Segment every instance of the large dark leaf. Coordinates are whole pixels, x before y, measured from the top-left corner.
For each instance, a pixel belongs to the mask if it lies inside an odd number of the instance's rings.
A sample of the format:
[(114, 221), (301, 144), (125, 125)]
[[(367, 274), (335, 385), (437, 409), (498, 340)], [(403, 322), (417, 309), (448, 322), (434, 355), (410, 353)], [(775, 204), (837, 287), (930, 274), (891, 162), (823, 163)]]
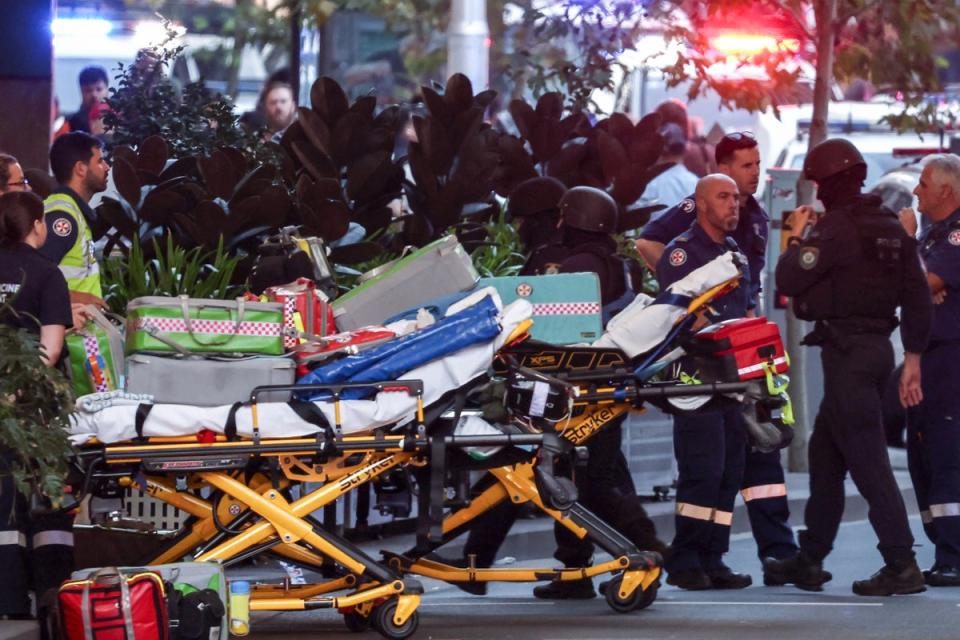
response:
[(187, 207), (187, 200), (181, 195), (172, 190), (166, 189), (153, 189), (145, 198), (140, 210), (141, 219), (154, 225), (168, 225), (172, 220), (173, 214), (184, 212)]
[(164, 138), (158, 135), (153, 135), (146, 138), (140, 145), (139, 150), (136, 167), (139, 169), (158, 175), (163, 171), (165, 164), (169, 156), (169, 148)]
[(360, 116), (368, 123), (372, 122), (374, 119), (374, 114), (377, 103), (377, 98), (374, 96), (364, 96), (357, 99), (349, 109), (349, 112), (354, 113)]
[(581, 165), (587, 157), (588, 150), (585, 144), (580, 142), (574, 142), (566, 144), (563, 148), (557, 155), (550, 160), (547, 166), (547, 175), (559, 179), (569, 187), (576, 183), (569, 180), (568, 178), (578, 173)]
[(293, 206), (293, 202), (286, 190), (282, 187), (276, 185), (266, 188), (260, 195), (261, 210), (254, 218), (260, 224), (276, 228), (284, 226), (288, 220)]
[(434, 239), (434, 227), (427, 216), (422, 215), (410, 216), (404, 223), (402, 233), (400, 237), (402, 245), (411, 245), (419, 247), (424, 246)]
[(344, 236), (348, 230), (350, 218), (350, 211), (346, 204), (338, 200), (323, 200), (315, 211), (312, 207), (303, 208), (301, 212), (304, 218), (304, 229), (307, 234), (319, 236), (327, 242), (332, 242)]
[(483, 122), (483, 111), (480, 107), (474, 106), (461, 111), (457, 114), (451, 126), (451, 133), (453, 137), (452, 144), (454, 148), (458, 148), (467, 140), (479, 131)]
[(189, 242), (180, 241), (178, 244), (187, 245), (198, 245), (210, 248), (215, 247), (221, 235), (219, 229), (215, 230), (214, 226), (199, 223), (190, 216), (183, 214), (175, 214), (174, 218), (177, 225), (182, 231), (182, 234), (191, 241)]
[(340, 183), (340, 181), (332, 178), (318, 180), (315, 184), (314, 192), (317, 196), (323, 199), (332, 199), (343, 200), (343, 195)]
[(185, 176), (199, 176), (196, 157), (189, 156), (175, 161), (162, 172), (159, 177), (162, 182), (175, 178)]
[(237, 181), (251, 169), (247, 158), (241, 150), (231, 146), (221, 146), (217, 149), (225, 154), (229, 160)]
[(606, 121), (606, 129), (607, 133), (617, 140), (625, 142), (631, 138), (634, 129), (634, 125), (626, 115), (622, 113), (613, 113)]
[(558, 121), (561, 119), (563, 111), (563, 96), (558, 92), (549, 92), (542, 95), (538, 101), (535, 109), (537, 116), (541, 119), (546, 119)]
[(329, 257), (331, 262), (342, 264), (357, 264), (369, 261), (379, 257), (385, 249), (375, 242), (364, 241), (352, 244), (336, 247), (332, 249)]
[(270, 217), (265, 212), (259, 195), (255, 195), (231, 204), (229, 214), (224, 229), (225, 238), (232, 238), (241, 231), (256, 226), (268, 226), (259, 221), (261, 217), (269, 221)]
[(659, 204), (650, 206), (629, 209), (622, 214), (618, 220), (618, 232), (622, 232), (638, 228), (646, 224), (649, 220), (652, 214), (667, 207)]
[(486, 90), (479, 93), (474, 96), (474, 103), (483, 109), (486, 110), (495, 99), (498, 94), (496, 90)]
[(316, 81), (311, 89), (311, 105), (314, 111), (332, 128), (337, 122), (348, 110), (348, 99), (340, 85), (334, 80), (325, 76)]
[(444, 96), (444, 100), (448, 107), (451, 115), (455, 117), (462, 112), (471, 107), (474, 99), (472, 85), (468, 77), (461, 73), (455, 73), (448, 80), (445, 89)]
[(330, 153), (330, 133), (328, 128), (321, 117), (312, 110), (301, 106), (298, 110), (300, 126), (309, 141), (320, 150), (328, 154)]
[(427, 200), (433, 199), (436, 195), (437, 189), (437, 182), (436, 177), (427, 160), (423, 153), (421, 144), (411, 143), (408, 149), (408, 161), (412, 175), (416, 184), (417, 191), (421, 192)]
[(355, 222), (359, 223), (366, 230), (368, 235), (372, 234), (390, 225), (393, 220), (393, 211), (389, 207), (383, 206), (375, 208), (369, 208), (364, 210), (355, 216)]
[(518, 130), (523, 138), (529, 139), (537, 120), (537, 115), (534, 110), (529, 104), (522, 100), (516, 99), (509, 103), (508, 110)]
[(139, 228), (137, 223), (129, 217), (124, 209), (123, 205), (109, 197), (104, 197), (97, 209), (98, 217), (104, 220), (126, 238), (131, 239), (135, 236)]
[(534, 127), (528, 140), (535, 157), (539, 162), (547, 162), (557, 154), (561, 149), (564, 143), (564, 139), (560, 131), (561, 127), (558, 122), (549, 120), (541, 119)]
[(450, 133), (443, 123), (433, 118), (428, 118), (423, 121), (417, 139), (421, 143), (424, 156), (428, 162), (434, 175), (441, 176), (447, 174), (453, 163), (456, 151)]
[(596, 132), (596, 140), (597, 148), (603, 173), (607, 181), (613, 181), (614, 177), (618, 175), (620, 171), (624, 170), (629, 164), (627, 153), (620, 141), (610, 134), (601, 130)]
[(374, 124), (379, 127), (383, 127), (389, 130), (395, 134), (398, 129), (404, 124), (404, 112), (397, 104), (386, 108), (377, 115), (374, 119)]
[(122, 158), (128, 162), (132, 166), (136, 167), (138, 160), (138, 155), (130, 146), (122, 145), (113, 148), (110, 153), (112, 157), (111, 162), (115, 162), (116, 158)]
[(634, 129), (636, 136), (644, 137), (658, 132), (662, 124), (662, 116), (657, 112), (651, 112), (640, 119), (640, 121), (635, 125)]
[(364, 151), (359, 143), (363, 136), (370, 128), (370, 123), (365, 121), (364, 117), (355, 113), (348, 113), (339, 119), (336, 126), (331, 131), (331, 138), (330, 142), (331, 156), (338, 166), (347, 166)]
[(141, 184), (139, 178), (133, 165), (132, 165), (123, 158), (117, 157), (114, 162), (111, 169), (113, 176), (114, 182), (119, 193), (129, 204), (135, 208), (139, 205), (141, 193)]
[(273, 183), (277, 173), (276, 168), (272, 165), (261, 165), (242, 178), (235, 188), (231, 202), (243, 199), (250, 196), (259, 194), (265, 189)]
[(296, 141), (292, 143), (293, 151), (295, 155), (305, 169), (315, 181), (325, 178), (337, 178), (339, 173), (331, 158), (321, 151), (308, 143)]
[(347, 195), (350, 200), (362, 200), (364, 195), (368, 200), (378, 195), (390, 176), (393, 172), (393, 167), (389, 153), (379, 152), (364, 156), (352, 164), (347, 173)]
[(449, 122), (451, 115), (450, 110), (443, 97), (431, 88), (427, 87), (421, 87), (425, 103), (428, 109), (429, 115), (443, 122)]
[(151, 185), (156, 185), (160, 183), (161, 179), (159, 175), (142, 169), (137, 169), (137, 176), (142, 186)]
[(238, 180), (236, 173), (226, 153), (218, 149), (209, 158), (203, 157), (198, 157), (198, 167), (207, 189), (212, 195), (226, 200), (230, 198)]

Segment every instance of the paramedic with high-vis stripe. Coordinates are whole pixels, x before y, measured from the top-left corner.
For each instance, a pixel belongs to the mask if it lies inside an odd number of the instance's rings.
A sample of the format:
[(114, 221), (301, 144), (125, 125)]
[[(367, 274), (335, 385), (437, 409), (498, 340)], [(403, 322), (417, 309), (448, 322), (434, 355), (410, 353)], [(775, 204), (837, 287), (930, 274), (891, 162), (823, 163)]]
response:
[(42, 254), (57, 264), (67, 281), (72, 303), (103, 305), (99, 268), (94, 250), (94, 240), (89, 221), (96, 219), (88, 203), (94, 195), (106, 189), (109, 165), (104, 158), (101, 141), (83, 132), (73, 132), (55, 139), (50, 151), (51, 168), (60, 186), (44, 200), (45, 216), (48, 232), (48, 240), (41, 250)]
[[(674, 414), (674, 448), (678, 466), (676, 504), (675, 535), (665, 563), (668, 584), (689, 590), (745, 588), (752, 583), (751, 576), (734, 572), (723, 563), (723, 556), (728, 550), (734, 502), (743, 478), (746, 448), (746, 435), (741, 406), (730, 406)], [(689, 228), (667, 244), (655, 268), (661, 291), (717, 257), (731, 251), (740, 253), (739, 247), (731, 235), (737, 227), (739, 218), (739, 191), (736, 181), (724, 174), (711, 174), (699, 180), (695, 191), (696, 219)], [(712, 304), (711, 322), (746, 317), (751, 300), (750, 270), (744, 269), (743, 279), (738, 287)], [(696, 376), (695, 370), (683, 365), (684, 372)]]

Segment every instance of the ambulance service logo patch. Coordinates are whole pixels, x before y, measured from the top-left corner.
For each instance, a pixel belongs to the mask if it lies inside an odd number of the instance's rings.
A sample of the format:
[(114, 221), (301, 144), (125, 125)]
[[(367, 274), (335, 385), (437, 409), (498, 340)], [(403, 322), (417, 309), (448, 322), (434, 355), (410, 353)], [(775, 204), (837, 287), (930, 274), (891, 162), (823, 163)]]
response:
[(72, 224), (70, 220), (64, 217), (61, 217), (54, 221), (51, 228), (56, 235), (62, 237), (67, 237), (72, 232)]
[(948, 242), (952, 245), (956, 246), (960, 246), (960, 229), (956, 230), (952, 230), (948, 236)]
[(816, 266), (819, 256), (819, 250), (815, 248), (806, 248), (799, 256), (800, 266), (806, 270), (811, 270)]
[(681, 201), (679, 205), (681, 210), (688, 213), (693, 211), (695, 207), (695, 201), (689, 198)]
[(687, 260), (687, 254), (683, 249), (677, 248), (672, 250), (669, 256), (669, 261), (670, 265), (675, 267), (683, 265)]
[(517, 295), (523, 298), (527, 298), (531, 295), (533, 291), (533, 287), (526, 283), (522, 283), (517, 286), (516, 291)]

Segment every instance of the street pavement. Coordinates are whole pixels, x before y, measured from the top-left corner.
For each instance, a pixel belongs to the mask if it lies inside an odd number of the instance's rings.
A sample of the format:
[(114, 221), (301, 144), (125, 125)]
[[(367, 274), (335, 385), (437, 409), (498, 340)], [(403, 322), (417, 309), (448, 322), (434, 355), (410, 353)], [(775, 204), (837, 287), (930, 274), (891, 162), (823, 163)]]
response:
[[(836, 548), (825, 565), (835, 576), (822, 593), (805, 592), (791, 587), (764, 587), (756, 547), (749, 533), (735, 534), (727, 560), (731, 568), (752, 574), (755, 586), (739, 591), (688, 592), (663, 584), (656, 601), (648, 609), (628, 614), (615, 614), (601, 598), (585, 601), (541, 601), (531, 598), (529, 584), (494, 584), (486, 597), (470, 596), (445, 583), (425, 579), (419, 631), (413, 637), (431, 640), (504, 639), (530, 640), (673, 639), (749, 640), (826, 638), (927, 639), (955, 640), (960, 634), (960, 588), (930, 589), (922, 594), (887, 598), (854, 596), (850, 588), (853, 580), (867, 577), (883, 563), (875, 547), (876, 539), (868, 523), (861, 520), (842, 524)], [(331, 611), (255, 614), (251, 622), (255, 640), (290, 640), (359, 637), (344, 630), (342, 621)], [(919, 563), (926, 568), (932, 564), (933, 550), (924, 535), (917, 515), (911, 517)], [(550, 558), (521, 563), (525, 565), (553, 564)], [(371, 630), (362, 637), (378, 638)]]

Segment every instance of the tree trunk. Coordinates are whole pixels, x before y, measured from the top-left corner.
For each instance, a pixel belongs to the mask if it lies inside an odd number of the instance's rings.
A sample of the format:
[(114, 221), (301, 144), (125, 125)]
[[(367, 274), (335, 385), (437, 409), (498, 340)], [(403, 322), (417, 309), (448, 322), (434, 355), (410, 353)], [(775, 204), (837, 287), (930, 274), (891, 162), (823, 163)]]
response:
[[(833, 76), (835, 33), (834, 28), (837, 0), (816, 0), (814, 7), (817, 57), (811, 124), (807, 151), (827, 137), (827, 122)], [(806, 392), (806, 350), (799, 344), (806, 332), (804, 323), (793, 315), (792, 307), (786, 310), (787, 349), (791, 356), (791, 391), (795, 420), (795, 436), (788, 452), (788, 469), (795, 472), (808, 470), (807, 447), (810, 431), (809, 413)], [(813, 184), (801, 178), (798, 184), (798, 204), (807, 204), (813, 201)]]

